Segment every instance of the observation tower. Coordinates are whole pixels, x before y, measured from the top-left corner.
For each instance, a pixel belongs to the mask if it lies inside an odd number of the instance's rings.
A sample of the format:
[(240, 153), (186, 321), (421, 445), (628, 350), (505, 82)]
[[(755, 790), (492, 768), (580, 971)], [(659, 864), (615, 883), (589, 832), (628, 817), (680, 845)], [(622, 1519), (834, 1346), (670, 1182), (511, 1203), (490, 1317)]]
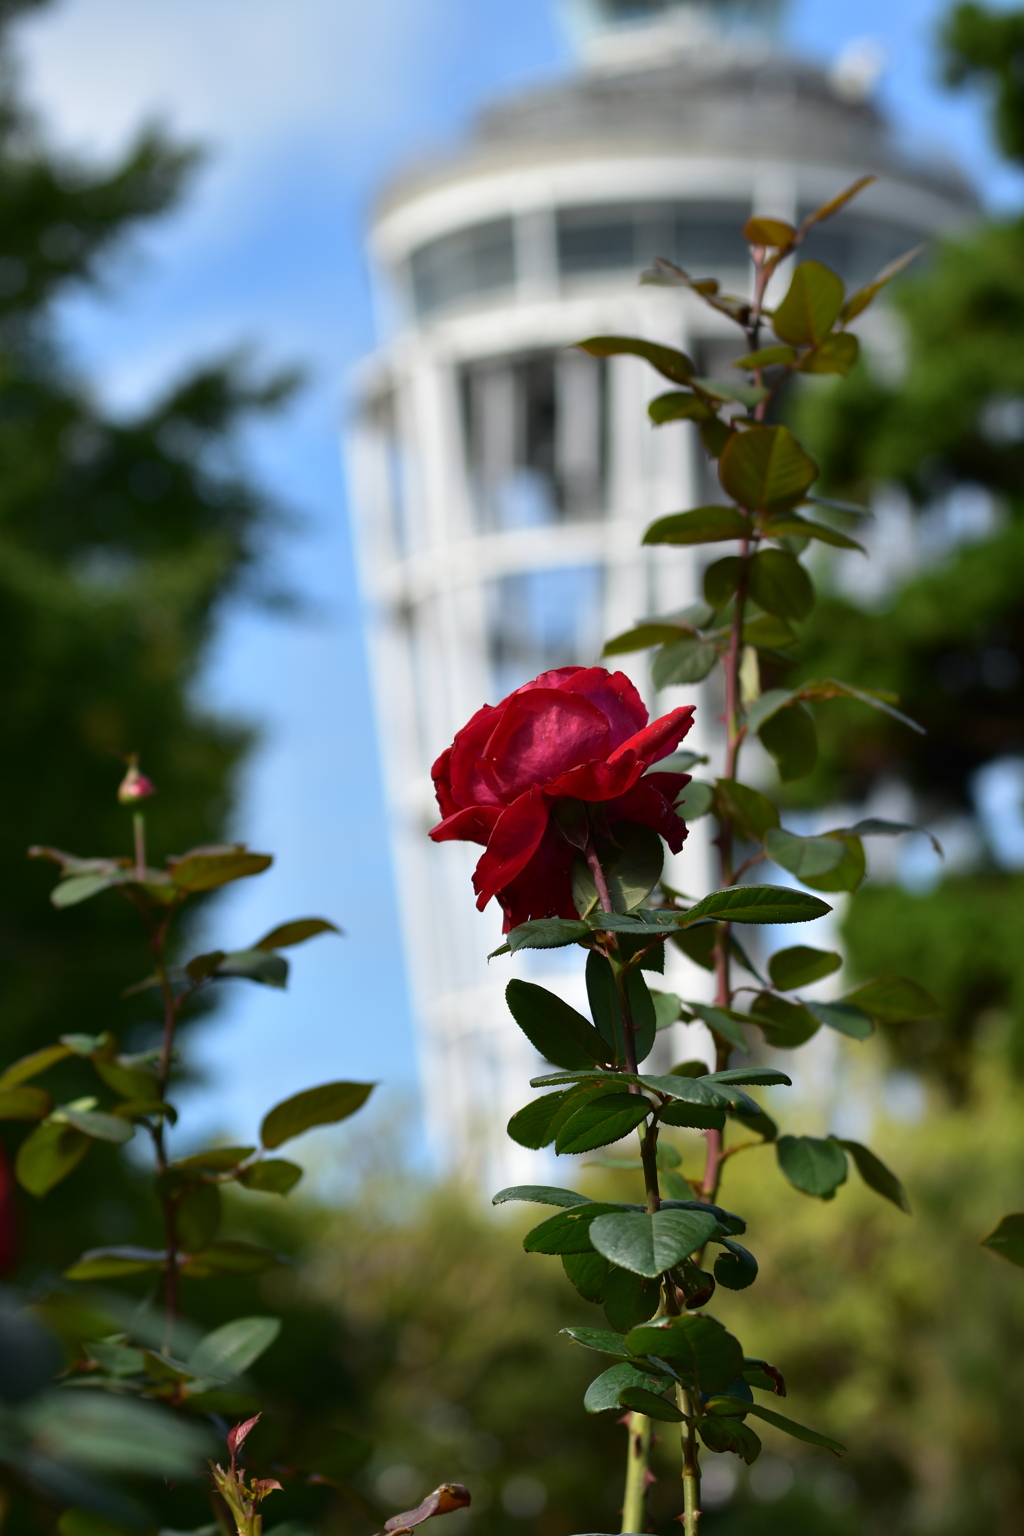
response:
[[(503, 988), (512, 973), (542, 981), (587, 1010), (556, 950), (486, 961), (500, 940), (500, 910), (475, 911), (470, 876), (480, 851), (474, 845), (430, 843), (426, 832), (438, 820), (429, 767), (473, 713), (549, 667), (598, 661), (603, 641), (647, 615), (674, 611), (700, 596), (704, 551), (643, 552), (639, 538), (653, 517), (720, 497), (694, 429), (683, 423), (652, 429), (644, 406), (665, 384), (637, 358), (594, 359), (571, 346), (591, 334), (636, 334), (682, 347), (705, 376), (724, 376), (744, 349), (740, 333), (686, 292), (638, 287), (638, 273), (658, 255), (743, 292), (750, 278), (740, 228), (752, 213), (796, 221), (862, 174), (879, 177), (850, 207), (815, 229), (803, 249), (859, 286), (899, 253), (974, 216), (974, 195), (950, 165), (913, 163), (898, 151), (870, 97), (869, 72), (853, 63), (831, 72), (779, 50), (773, 0), (577, 0), (565, 9), (581, 55), (576, 73), (488, 107), (454, 155), (407, 169), (380, 196), (369, 239), (382, 319), (380, 349), (358, 368), (348, 462), (391, 834), (429, 1131), (443, 1167), (465, 1169), (487, 1189), (537, 1176), (541, 1155), (515, 1148), (503, 1131), (539, 1062), (504, 1007)], [(697, 723), (684, 745), (716, 757), (719, 703), (710, 684), (652, 692), (644, 656), (620, 658), (654, 713), (695, 701)], [(713, 880), (706, 822), (697, 822), (669, 877), (682, 890), (701, 893)], [(893, 353), (893, 327), (881, 308), (857, 324), (866, 350)], [(710, 976), (676, 955), (674, 988), (693, 999), (710, 997)], [(700, 1051), (677, 1024), (674, 1053)]]

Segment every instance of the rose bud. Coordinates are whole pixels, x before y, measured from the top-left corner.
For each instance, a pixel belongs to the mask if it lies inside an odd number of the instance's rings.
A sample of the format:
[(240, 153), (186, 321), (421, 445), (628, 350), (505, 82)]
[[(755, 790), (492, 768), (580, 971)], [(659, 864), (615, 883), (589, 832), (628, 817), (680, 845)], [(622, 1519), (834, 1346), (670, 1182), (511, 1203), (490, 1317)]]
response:
[(156, 789), (152, 782), (138, 770), (137, 758), (133, 757), (129, 760), (129, 767), (118, 789), (118, 799), (121, 804), (128, 805), (138, 802), (155, 794)]
[(473, 878), (479, 910), (495, 895), (505, 912), (504, 931), (533, 918), (577, 916), (572, 894), (572, 862), (586, 831), (568, 800), (599, 808), (602, 826), (636, 822), (657, 830), (675, 853), (680, 851), (687, 830), (673, 806), (689, 775), (646, 771), (674, 751), (692, 724), (693, 706), (679, 708), (651, 723), (639, 694), (625, 674), (598, 667), (567, 667), (544, 673), (494, 706), (480, 708), (436, 762), (431, 773), (443, 819), (429, 834), (435, 841), (470, 840), (485, 846)]

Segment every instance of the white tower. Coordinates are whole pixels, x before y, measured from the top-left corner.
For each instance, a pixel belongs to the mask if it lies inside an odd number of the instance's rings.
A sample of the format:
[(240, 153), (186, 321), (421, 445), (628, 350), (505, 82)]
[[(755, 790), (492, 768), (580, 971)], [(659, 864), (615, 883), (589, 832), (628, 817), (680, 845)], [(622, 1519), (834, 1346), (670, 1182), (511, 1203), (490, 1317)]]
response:
[[(552, 666), (597, 661), (603, 641), (644, 615), (675, 610), (699, 596), (703, 554), (640, 552), (639, 538), (654, 516), (716, 498), (698, 439), (688, 426), (649, 427), (644, 404), (667, 385), (632, 357), (598, 361), (570, 347), (591, 334), (634, 334), (672, 342), (697, 358), (700, 374), (722, 376), (742, 349), (740, 334), (684, 293), (637, 287), (638, 272), (659, 254), (741, 291), (749, 280), (740, 228), (753, 211), (794, 221), (858, 176), (873, 171), (880, 180), (804, 246), (856, 286), (921, 238), (963, 222), (976, 210), (969, 188), (949, 167), (910, 165), (895, 152), (876, 110), (857, 94), (857, 81), (782, 55), (771, 42), (772, 0), (577, 0), (571, 11), (585, 61), (578, 75), (491, 107), (457, 156), (404, 174), (382, 196), (371, 230), (372, 255), (387, 320), (381, 349), (359, 369), (349, 464), (406, 957), (418, 1030), (428, 1126), (443, 1163), (468, 1168), (486, 1189), (537, 1174), (537, 1155), (517, 1150), (503, 1132), (537, 1059), (506, 1011), (501, 993), (510, 973), (528, 974), (574, 997), (562, 950), (486, 962), (501, 933), (497, 906), (477, 915), (469, 878), (480, 849), (427, 840), (438, 815), (428, 771), (473, 711)], [(625, 662), (653, 713), (696, 700), (698, 723), (684, 745), (714, 752), (717, 701), (677, 687), (653, 698), (643, 656)], [(674, 870), (673, 884), (700, 893), (711, 883), (705, 823), (697, 823)], [(709, 978), (678, 956), (683, 996), (708, 997)], [(879, 342), (886, 319), (869, 315)]]

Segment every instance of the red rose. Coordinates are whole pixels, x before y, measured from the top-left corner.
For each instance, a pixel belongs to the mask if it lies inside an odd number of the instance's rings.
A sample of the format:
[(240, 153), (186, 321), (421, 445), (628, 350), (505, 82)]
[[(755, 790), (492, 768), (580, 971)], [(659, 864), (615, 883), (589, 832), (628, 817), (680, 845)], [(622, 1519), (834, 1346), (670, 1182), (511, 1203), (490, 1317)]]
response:
[(687, 830), (672, 806), (689, 776), (677, 773), (645, 775), (649, 766), (673, 752), (692, 724), (693, 706), (677, 709), (649, 725), (646, 707), (628, 677), (599, 668), (566, 667), (540, 675), (495, 706), (485, 706), (476, 713), (434, 765), (432, 774), (443, 819), (429, 834), (436, 841), (469, 839), (486, 847), (473, 876), (480, 911), (496, 895), (505, 912), (504, 932), (530, 918), (577, 916), (570, 883), (574, 849), (551, 819), (552, 806), (564, 799), (603, 803), (607, 824), (636, 821), (656, 829), (675, 853), (680, 850)]

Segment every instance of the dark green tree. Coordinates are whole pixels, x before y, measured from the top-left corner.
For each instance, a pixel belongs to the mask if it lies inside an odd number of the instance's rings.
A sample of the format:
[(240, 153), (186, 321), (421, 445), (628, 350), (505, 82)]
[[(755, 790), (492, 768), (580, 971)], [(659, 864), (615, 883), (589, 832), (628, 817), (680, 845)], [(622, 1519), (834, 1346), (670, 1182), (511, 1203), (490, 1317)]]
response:
[[(161, 792), (149, 821), (155, 856), (226, 835), (236, 769), (251, 737), (245, 728), (198, 705), (193, 688), (224, 606), (258, 587), (259, 556), (277, 513), (229, 452), (234, 429), (249, 413), (278, 403), (288, 381), (256, 381), (235, 361), (211, 363), (178, 380), (136, 415), (113, 416), (72, 368), (55, 319), (55, 306), (70, 293), (105, 281), (119, 250), (142, 224), (174, 208), (197, 157), (149, 131), (112, 165), (91, 164), (54, 152), (19, 101), (7, 59), (0, 75), (0, 650), (0, 756), (5, 814), (0, 821), (0, 1009), (7, 1057), (28, 1050), (57, 1030), (112, 1028), (123, 1037), (144, 1035), (152, 1010), (148, 1000), (118, 1001), (137, 959), (129, 911), (100, 913), (87, 906), (60, 917), (48, 904), (48, 873), (25, 859), (29, 842), (107, 850), (124, 843), (130, 831), (114, 796), (126, 753), (137, 750)], [(97, 1181), (82, 1173), (30, 1228), (29, 1257), (35, 1264), (58, 1265), (90, 1229), (89, 1198)], [(0, 49), (18, 15), (31, 7), (25, 0), (0, 3)], [(110, 1203), (111, 1187), (94, 1192)]]

